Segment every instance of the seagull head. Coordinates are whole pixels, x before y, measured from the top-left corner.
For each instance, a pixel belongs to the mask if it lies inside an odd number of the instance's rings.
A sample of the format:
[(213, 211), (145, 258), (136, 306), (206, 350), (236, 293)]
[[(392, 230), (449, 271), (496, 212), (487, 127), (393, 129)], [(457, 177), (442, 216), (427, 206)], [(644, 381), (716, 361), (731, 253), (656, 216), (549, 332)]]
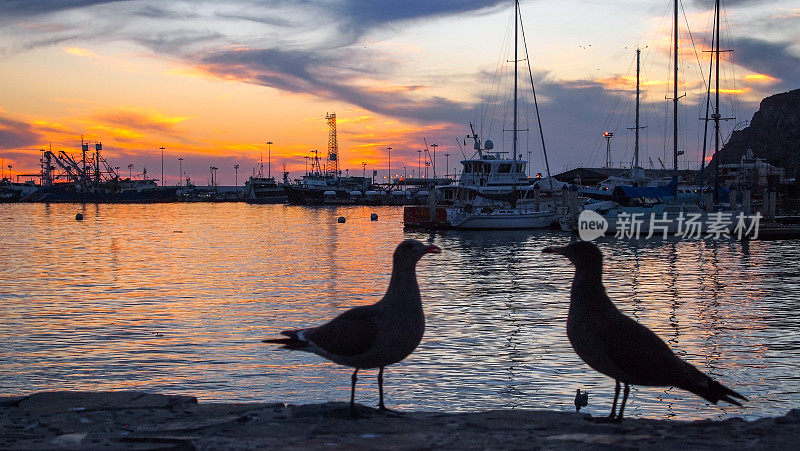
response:
[(602, 268), (602, 254), (598, 247), (593, 243), (588, 241), (577, 241), (565, 246), (552, 246), (544, 248), (542, 252), (562, 255), (568, 258), (575, 266), (577, 270), (582, 270), (586, 269), (595, 270)]
[(418, 240), (408, 239), (410, 240), (405, 240), (398, 245), (394, 253), (394, 261), (397, 263), (405, 263), (414, 266), (425, 254), (432, 253), (440, 253), (441, 249), (437, 246), (433, 245), (426, 245)]

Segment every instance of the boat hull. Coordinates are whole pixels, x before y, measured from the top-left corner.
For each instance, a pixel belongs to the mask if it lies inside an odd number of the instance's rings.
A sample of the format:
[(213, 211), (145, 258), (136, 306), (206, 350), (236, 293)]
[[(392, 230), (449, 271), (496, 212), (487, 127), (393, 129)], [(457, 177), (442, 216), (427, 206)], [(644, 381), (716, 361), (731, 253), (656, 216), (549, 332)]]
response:
[(558, 222), (558, 216), (555, 212), (547, 211), (523, 210), (497, 210), (489, 212), (478, 212), (468, 213), (461, 209), (448, 210), (448, 220), (453, 228), (464, 230), (507, 230), (530, 229), (546, 229)]

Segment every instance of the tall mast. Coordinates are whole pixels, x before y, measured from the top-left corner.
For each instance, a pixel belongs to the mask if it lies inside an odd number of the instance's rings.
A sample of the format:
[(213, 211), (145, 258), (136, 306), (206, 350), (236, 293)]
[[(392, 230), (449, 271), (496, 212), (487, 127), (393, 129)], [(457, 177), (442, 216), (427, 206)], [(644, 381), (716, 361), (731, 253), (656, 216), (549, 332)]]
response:
[(640, 50), (637, 46), (636, 53), (636, 62), (637, 66), (636, 79), (636, 97), (635, 120), (635, 139), (634, 168), (639, 168), (639, 141), (640, 119)]
[(714, 49), (715, 59), (715, 109), (712, 117), (714, 121), (715, 137), (715, 151), (714, 155), (715, 161), (714, 177), (715, 181), (714, 198), (715, 203), (719, 201), (719, 174), (718, 170), (719, 166), (718, 154), (719, 148), (719, 135), (720, 137), (719, 122), (721, 117), (719, 108), (720, 94), (719, 72), (720, 66), (720, 1), (716, 0), (715, 5), (715, 42), (716, 48)]
[(516, 173), (517, 145), (518, 115), (518, 101), (517, 97), (518, 93), (518, 29), (519, 7), (519, 1), (515, 0), (515, 23), (514, 38), (515, 42), (514, 53), (514, 92), (513, 107), (514, 111), (513, 124), (513, 158), (514, 164), (512, 169), (512, 173)]
[(678, 181), (678, 100), (678, 42), (679, 38), (678, 31), (678, 22), (679, 18), (678, 11), (679, 5), (679, 0), (674, 0), (674, 28), (673, 32), (674, 36), (674, 70), (673, 103), (673, 167), (675, 180)]

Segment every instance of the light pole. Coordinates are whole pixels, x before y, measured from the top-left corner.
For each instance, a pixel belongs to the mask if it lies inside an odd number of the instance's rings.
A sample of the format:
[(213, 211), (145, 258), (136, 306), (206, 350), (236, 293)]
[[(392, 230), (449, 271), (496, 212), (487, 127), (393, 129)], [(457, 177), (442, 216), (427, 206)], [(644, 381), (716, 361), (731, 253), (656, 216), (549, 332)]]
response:
[(527, 168), (527, 172), (528, 170), (527, 176), (530, 177), (531, 167), (532, 165), (531, 160), (531, 156), (532, 152), (530, 150), (528, 151), (527, 152), (528, 161)]
[(433, 170), (433, 176), (435, 180), (436, 178), (436, 167), (435, 163), (436, 163), (435, 155), (436, 149), (438, 146), (438, 144), (431, 144), (431, 146), (433, 149), (433, 158), (432, 162)]
[(390, 186), (391, 184), (391, 153), (392, 147), (387, 147), (388, 155), (388, 182)]
[(266, 144), (268, 145), (268, 178), (271, 177), (271, 146), (273, 143), (272, 141), (268, 141)]
[(161, 185), (164, 186), (164, 153), (165, 147), (161, 147), (159, 148), (161, 151)]
[(182, 186), (182, 179), (183, 175), (182, 170), (182, 164), (183, 158), (181, 157), (178, 158), (179, 164), (179, 186)]
[(424, 150), (420, 149), (418, 151), (417, 149), (418, 155), (418, 166), (417, 173), (420, 178), (422, 173), (421, 170), (421, 154), (423, 151)]
[(606, 169), (607, 169), (611, 168), (611, 161), (610, 144), (611, 138), (614, 136), (613, 132), (604, 132), (603, 136), (607, 141), (607, 152)]
[(448, 175), (449, 167), (449, 153), (445, 153), (446, 160), (445, 177), (449, 176)]
[(362, 162), (362, 178), (366, 179), (366, 174), (365, 170), (366, 166), (366, 162)]
[(132, 168), (135, 166), (132, 163), (128, 165), (129, 173), (129, 179), (133, 180), (132, 179)]
[(239, 164), (235, 164), (234, 166), (235, 172), (235, 186), (238, 187), (238, 170), (240, 166)]

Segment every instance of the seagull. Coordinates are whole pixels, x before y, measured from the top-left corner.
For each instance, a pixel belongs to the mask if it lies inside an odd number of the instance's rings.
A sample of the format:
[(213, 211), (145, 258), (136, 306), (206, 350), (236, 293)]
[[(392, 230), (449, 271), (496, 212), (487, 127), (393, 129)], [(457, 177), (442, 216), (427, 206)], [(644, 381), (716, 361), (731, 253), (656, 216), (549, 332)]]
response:
[(289, 338), (266, 339), (262, 342), (280, 344), (287, 349), (315, 353), (338, 364), (355, 368), (351, 379), (350, 413), (357, 417), (355, 407), (355, 389), (358, 370), (378, 368), (379, 410), (386, 411), (383, 394), (383, 377), (384, 367), (402, 360), (413, 352), (422, 339), (425, 325), (420, 293), (415, 271), (417, 262), (427, 253), (440, 253), (442, 249), (433, 245), (426, 245), (419, 241), (409, 239), (400, 243), (394, 252), (392, 273), (387, 291), (381, 300), (373, 305), (361, 306), (348, 310), (321, 326), (280, 332)]
[[(695, 394), (714, 404), (721, 400), (737, 406), (741, 405), (734, 397), (747, 402), (745, 397), (717, 382), (674, 354), (666, 344), (652, 331), (619, 311), (606, 294), (602, 281), (602, 254), (596, 245), (587, 241), (578, 241), (563, 247), (547, 247), (542, 252), (562, 255), (570, 259), (576, 268), (571, 290), (570, 305), (567, 323), (567, 335), (574, 350), (582, 360), (594, 369), (616, 380), (614, 401), (610, 415), (605, 421), (621, 422), (631, 385), (658, 386), (675, 386)], [(625, 385), (619, 414), (615, 416), (621, 383)]]

